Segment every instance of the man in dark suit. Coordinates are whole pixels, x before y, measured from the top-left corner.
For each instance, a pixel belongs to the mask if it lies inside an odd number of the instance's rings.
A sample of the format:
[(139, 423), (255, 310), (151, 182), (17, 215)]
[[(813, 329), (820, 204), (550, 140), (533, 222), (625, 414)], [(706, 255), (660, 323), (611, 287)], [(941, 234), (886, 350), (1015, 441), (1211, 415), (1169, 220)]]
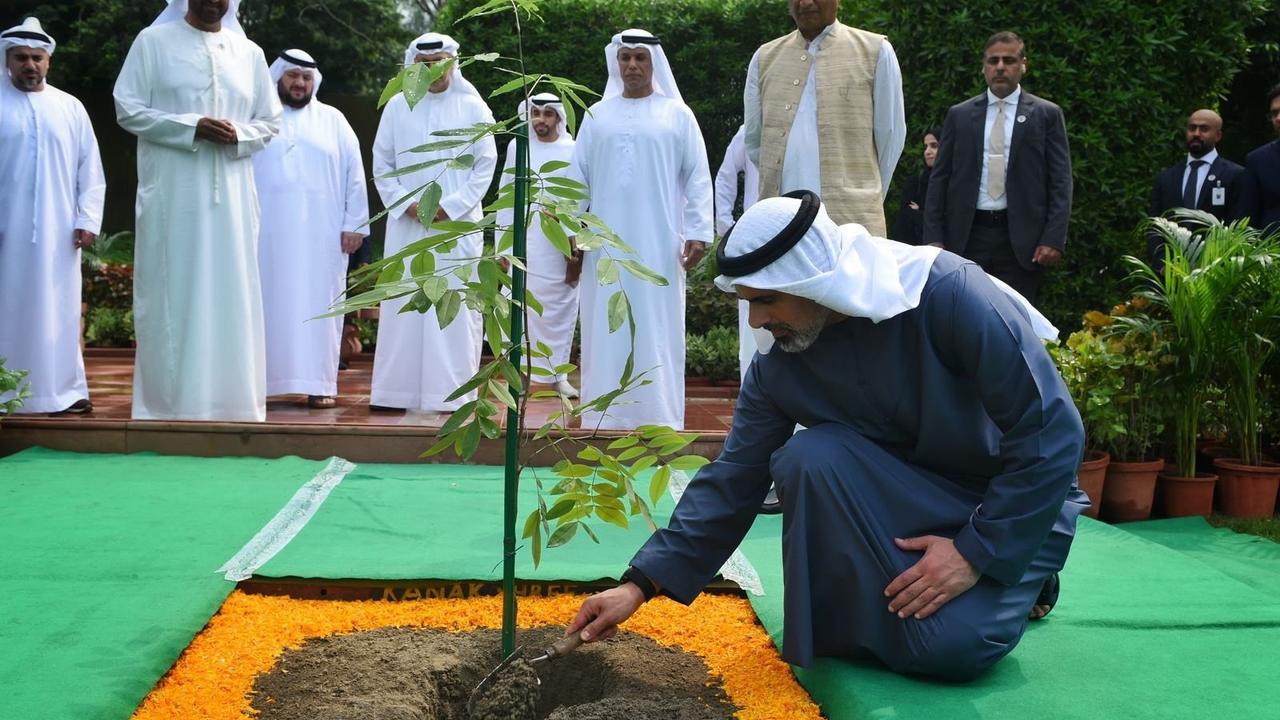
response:
[[(1256, 188), (1254, 179), (1243, 167), (1220, 156), (1215, 148), (1222, 138), (1222, 118), (1213, 110), (1201, 109), (1191, 114), (1186, 125), (1186, 145), (1188, 152), (1186, 159), (1160, 173), (1155, 179), (1149, 212), (1149, 216), (1159, 216), (1174, 208), (1193, 208), (1208, 212), (1224, 222), (1232, 222), (1255, 214)], [(1148, 254), (1155, 267), (1163, 267), (1163, 249), (1161, 237), (1154, 234), (1148, 234)]]
[(1035, 303), (1044, 269), (1058, 264), (1064, 251), (1072, 200), (1072, 181), (1069, 148), (1062, 111), (1057, 105), (1022, 90), (1019, 83), (1028, 66), (1024, 42), (1014, 32), (1001, 32), (989, 37), (984, 48), (983, 70), (989, 91), (951, 107), (945, 119), (938, 157), (930, 179), (923, 239), (974, 261), (989, 273), (1005, 282)]
[(1280, 231), (1280, 84), (1276, 84), (1269, 92), (1267, 98), (1268, 114), (1278, 139), (1263, 145), (1250, 152), (1246, 160), (1246, 166), (1254, 178), (1258, 191), (1257, 216), (1253, 225)]

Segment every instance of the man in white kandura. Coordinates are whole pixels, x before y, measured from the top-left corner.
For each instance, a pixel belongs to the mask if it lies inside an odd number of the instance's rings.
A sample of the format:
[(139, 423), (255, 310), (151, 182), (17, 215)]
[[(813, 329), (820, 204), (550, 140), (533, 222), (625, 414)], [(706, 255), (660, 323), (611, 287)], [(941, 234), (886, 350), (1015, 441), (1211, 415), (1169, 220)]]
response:
[[(570, 283), (567, 278), (568, 258), (547, 239), (535, 215), (527, 229), (527, 288), (544, 308), (541, 314), (530, 312), (528, 316), (528, 331), (531, 342), (544, 342), (553, 351), (550, 359), (534, 358), (537, 365), (553, 372), (555, 367), (568, 363), (579, 306), (579, 296), (576, 278)], [(553, 93), (541, 93), (530, 97), (532, 107), (528, 109), (521, 103), (519, 111), (522, 118), (527, 118), (532, 132), (529, 145), (530, 171), (536, 172), (547, 163), (558, 161), (570, 164), (566, 167), (539, 174), (545, 177), (573, 177), (572, 160), (575, 143), (565, 124), (565, 112), (561, 100)], [(567, 374), (556, 374), (551, 380), (557, 392), (568, 398), (578, 398), (578, 391), (570, 383)], [(504, 169), (514, 168), (516, 142), (512, 139), (507, 148)], [(511, 224), (515, 213), (509, 209), (499, 210), (498, 223), (504, 227)], [(499, 182), (504, 184), (512, 181), (513, 175), (503, 173)]]
[(133, 405), (134, 419), (261, 421), (265, 419), (265, 344), (257, 252), (259, 213), (251, 155), (263, 149), (279, 130), (281, 108), (261, 49), (246, 38), (236, 18), (236, 0), (186, 0), (173, 0), (150, 27), (137, 34), (114, 88), (118, 124), (138, 137), (138, 185), (135, 258), (134, 315), (137, 344)]
[[(740, 126), (726, 150), (724, 158), (715, 178), (716, 224), (717, 235), (723, 239), (735, 222), (733, 214), (738, 192), (738, 174), (743, 173), (743, 208), (744, 212), (757, 201), (759, 194), (759, 173), (757, 167), (747, 156), (745, 145), (745, 126)], [(756, 343), (748, 322), (749, 305), (745, 300), (738, 300), (738, 319), (740, 376), (744, 377), (757, 348)]]
[[(704, 142), (693, 112), (684, 104), (659, 40), (646, 30), (633, 29), (614, 35), (605, 52), (610, 75), (603, 99), (594, 105), (579, 131), (574, 162), (590, 190), (590, 207), (637, 252), (634, 258), (669, 281), (660, 287), (622, 271), (621, 286), (627, 293), (636, 324), (634, 368), (653, 382), (624, 394), (605, 414), (584, 413), (582, 426), (624, 430), (651, 423), (683, 429), (685, 410), (685, 271), (698, 263), (713, 235), (713, 191)], [(598, 285), (597, 262), (606, 256), (602, 250), (585, 254), (581, 289), (583, 395), (588, 401), (617, 387), (630, 349), (625, 333), (609, 334), (607, 300), (618, 288)]]
[[(80, 101), (45, 82), (56, 43), (43, 30), (37, 18), (28, 18), (20, 25), (0, 33), (0, 53), (4, 56), (7, 72), (0, 80), (0, 176), (7, 185), (0, 195), (0, 354), (9, 369), (27, 370), (31, 393), (23, 408), (25, 412), (87, 412), (91, 410), (80, 342), (81, 288), (80, 249), (91, 244), (100, 230), (105, 190), (103, 170), (93, 129)], [(0, 394), (0, 402), (13, 398), (11, 394)]]
[[(384, 205), (389, 206), (430, 181), (439, 182), (443, 193), (434, 220), (478, 221), (482, 216), (482, 199), (492, 180), (497, 161), (496, 146), (491, 134), (469, 146), (423, 152), (407, 152), (410, 148), (447, 139), (432, 133), (495, 122), (480, 94), (456, 66), (433, 84), (424, 98), (412, 110), (401, 93), (385, 105), (375, 140), (373, 166), (376, 186)], [(446, 398), (478, 371), (483, 333), (481, 315), (464, 306), (446, 328), (440, 329), (435, 307), (425, 314), (399, 312), (409, 298), (382, 302), (371, 390), (371, 410), (407, 409), (450, 413), (475, 397), (475, 392), (448, 402)], [(390, 255), (430, 234), (418, 218), (417, 200), (390, 209), (387, 221), (385, 255)], [(414, 40), (407, 48), (404, 60), (406, 67), (416, 62), (436, 63), (458, 55), (459, 45), (447, 35), (427, 33)], [(472, 264), (482, 251), (482, 236), (478, 233), (459, 238), (453, 251), (435, 253), (436, 271), (444, 275), (451, 268)], [(469, 168), (451, 168), (442, 163), (398, 177), (385, 176), (399, 169), (436, 159), (448, 159), (466, 154), (475, 157)], [(448, 273), (450, 287), (461, 288), (461, 279)]]
[(312, 408), (333, 408), (336, 404), (338, 367), (343, 317), (320, 318), (344, 291), (349, 254), (360, 249), (368, 216), (367, 188), (359, 144), (353, 129), (340, 111), (314, 98), (323, 78), (312, 56), (300, 49), (284, 50), (269, 68), (284, 108), (280, 135), (253, 159), (262, 215), (258, 251), (266, 335), (266, 395), (305, 394)]

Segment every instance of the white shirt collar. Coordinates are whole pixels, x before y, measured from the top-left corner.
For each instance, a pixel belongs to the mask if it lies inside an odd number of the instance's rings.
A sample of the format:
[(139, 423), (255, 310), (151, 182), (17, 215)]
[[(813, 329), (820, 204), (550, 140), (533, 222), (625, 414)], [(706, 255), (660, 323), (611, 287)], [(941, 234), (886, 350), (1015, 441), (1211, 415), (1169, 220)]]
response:
[(808, 41), (807, 46), (812, 50), (817, 50), (820, 44), (836, 25), (836, 22), (832, 22), (821, 31), (818, 34), (812, 41)]
[(989, 88), (987, 91), (988, 106), (993, 105), (1000, 101), (1006, 102), (1016, 107), (1020, 98), (1021, 90), (1020, 85), (1006, 97), (1002, 99), (995, 96)]
[(1215, 148), (1199, 158), (1194, 158), (1188, 152), (1186, 163), (1188, 167), (1192, 161), (1197, 160), (1205, 161), (1206, 165), (1211, 165), (1218, 157), (1218, 152)]

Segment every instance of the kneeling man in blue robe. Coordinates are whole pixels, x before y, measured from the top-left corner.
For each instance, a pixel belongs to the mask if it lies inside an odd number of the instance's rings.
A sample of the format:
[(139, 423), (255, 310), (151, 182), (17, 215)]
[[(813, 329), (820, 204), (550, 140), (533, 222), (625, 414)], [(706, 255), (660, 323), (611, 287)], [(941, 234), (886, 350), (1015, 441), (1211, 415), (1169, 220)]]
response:
[(1057, 331), (1019, 295), (967, 260), (936, 248), (910, 246), (870, 236), (860, 225), (835, 226), (813, 193), (801, 191), (755, 204), (726, 237), (718, 253), (718, 287), (749, 301), (751, 326), (771, 334), (746, 375), (723, 453), (693, 478), (666, 528), (654, 534), (634, 557), (621, 585), (587, 599), (568, 629), (589, 641), (607, 638), (649, 598), (662, 593), (688, 605), (712, 579), (745, 535), (774, 483), (783, 511), (784, 609), (783, 659), (807, 667), (816, 656), (875, 658), (897, 672), (969, 680), (1013, 650), (1033, 616), (1043, 615), (1056, 598), (1057, 572), (1064, 566), (1079, 515), (1089, 504), (1075, 482), (1084, 442), (1081, 420), (1042, 342)]

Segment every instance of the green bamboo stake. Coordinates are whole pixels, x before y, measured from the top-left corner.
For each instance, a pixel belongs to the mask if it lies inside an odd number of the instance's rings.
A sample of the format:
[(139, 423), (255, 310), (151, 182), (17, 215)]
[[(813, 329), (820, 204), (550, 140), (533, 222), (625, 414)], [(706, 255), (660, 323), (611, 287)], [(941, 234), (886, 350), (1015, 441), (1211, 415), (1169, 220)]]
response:
[[(502, 641), (504, 658), (514, 652), (516, 619), (515, 574), (519, 438), (519, 407), (510, 407), (507, 414), (506, 433), (504, 498), (504, 540)], [(513, 254), (523, 262), (526, 258), (526, 223), (528, 179), (528, 125), (524, 122), (516, 130), (515, 188), (514, 195)], [(512, 297), (518, 305), (512, 309), (510, 322), (511, 362), (515, 367), (520, 368), (523, 342), (523, 307), (526, 291), (526, 275), (519, 265), (512, 265), (513, 277)], [(522, 387), (515, 395), (519, 399), (524, 391)]]

